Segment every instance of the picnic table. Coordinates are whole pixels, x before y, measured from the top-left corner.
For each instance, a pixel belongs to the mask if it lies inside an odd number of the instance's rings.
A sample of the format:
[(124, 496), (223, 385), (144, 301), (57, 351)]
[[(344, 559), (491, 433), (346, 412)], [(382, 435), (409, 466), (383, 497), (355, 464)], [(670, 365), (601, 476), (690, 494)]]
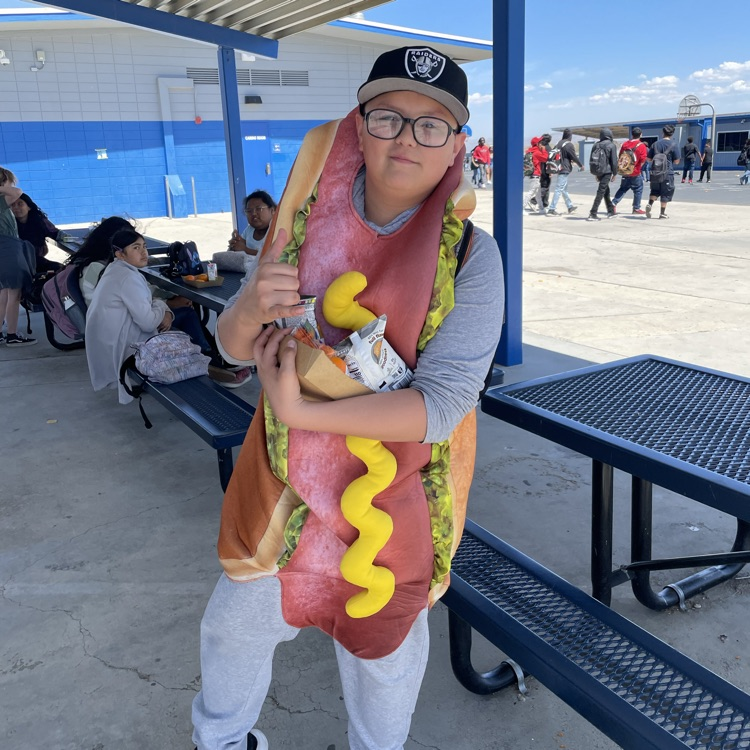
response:
[(171, 293), (185, 297), (206, 311), (213, 311), (218, 314), (222, 312), (228, 300), (239, 290), (244, 273), (223, 271), (220, 274), (224, 280), (220, 286), (198, 288), (189, 285), (180, 278), (169, 278), (161, 272), (167, 269), (167, 265), (144, 267), (141, 272), (149, 283)]
[[(482, 399), (482, 411), (592, 458), (591, 523), (591, 577), (593, 597), (609, 605), (612, 587), (630, 581), (637, 600), (656, 611), (676, 604), (684, 608), (686, 599), (735, 576), (750, 558), (750, 379), (649, 355), (643, 355), (490, 390)], [(730, 552), (652, 560), (652, 482), (737, 518), (736, 538)], [(631, 562), (612, 569), (613, 511), (613, 472), (614, 467), (631, 474)], [(655, 593), (649, 581), (651, 571), (701, 567), (707, 567)]]
[[(55, 241), (60, 248), (71, 255), (78, 251), (91, 230), (89, 226), (82, 228), (77, 228), (61, 230), (60, 231)], [(149, 256), (153, 256), (166, 255), (169, 243), (148, 236), (144, 236)]]

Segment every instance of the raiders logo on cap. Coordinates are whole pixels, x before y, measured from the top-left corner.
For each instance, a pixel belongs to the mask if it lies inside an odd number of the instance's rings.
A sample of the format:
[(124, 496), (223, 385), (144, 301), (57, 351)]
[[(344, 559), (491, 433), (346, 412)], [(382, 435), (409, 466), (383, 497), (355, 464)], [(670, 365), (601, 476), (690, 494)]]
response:
[(430, 47), (403, 47), (382, 53), (376, 60), (365, 83), (358, 90), (357, 98), (361, 105), (386, 92), (403, 90), (412, 91), (431, 97), (443, 105), (452, 113), (461, 128), (468, 120), (468, 84), (465, 72), (449, 57)]
[(405, 62), (406, 70), (409, 76), (415, 79), (422, 80), (432, 83), (441, 75), (445, 67), (446, 58), (432, 50), (428, 48), (408, 48), (405, 54)]

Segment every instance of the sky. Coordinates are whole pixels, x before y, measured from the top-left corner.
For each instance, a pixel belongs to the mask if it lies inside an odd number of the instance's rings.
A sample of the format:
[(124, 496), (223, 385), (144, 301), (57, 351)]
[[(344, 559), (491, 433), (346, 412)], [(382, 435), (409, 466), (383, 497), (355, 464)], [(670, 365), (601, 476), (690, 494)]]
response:
[[(526, 0), (524, 133), (527, 139), (558, 126), (594, 124), (666, 118), (676, 114), (680, 100), (688, 93), (713, 106), (718, 114), (750, 111), (750, 53), (747, 0), (722, 0), (716, 16), (707, 10), (705, 1), (683, 0), (660, 11), (658, 5), (635, 4), (629, 13), (624, 2), (617, 5), (571, 0), (567, 3)], [(492, 33), (491, 0), (397, 0), (364, 13), (364, 19), (432, 31), (489, 40)], [(492, 113), (492, 81), (491, 60), (464, 65), (469, 81), (472, 140), (484, 134), (491, 143)], [(703, 107), (702, 113), (710, 115), (711, 107)]]

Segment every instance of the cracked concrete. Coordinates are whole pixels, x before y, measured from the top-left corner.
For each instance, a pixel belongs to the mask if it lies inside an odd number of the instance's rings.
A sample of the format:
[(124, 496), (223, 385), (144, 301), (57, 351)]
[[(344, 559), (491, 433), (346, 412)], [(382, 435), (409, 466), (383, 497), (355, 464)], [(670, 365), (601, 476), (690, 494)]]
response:
[[(215, 453), (158, 405), (145, 401), (154, 428), (146, 432), (136, 406), (120, 407), (113, 392), (93, 394), (82, 352), (60, 353), (41, 341), (37, 347), (0, 352), (0, 450), (4, 457), (0, 501), (0, 731), (4, 750), (191, 750), (190, 703), (200, 684), (197, 628), (219, 571), (215, 549), (221, 500)], [(750, 353), (735, 343), (746, 330), (750, 280), (747, 208), (687, 204), (680, 198), (669, 226), (620, 220), (594, 225), (563, 219), (525, 217), (525, 364), (505, 370), (507, 383), (628, 355), (635, 348), (750, 375)], [(589, 462), (582, 457), (480, 414), (477, 470), (469, 516), (588, 591)], [(439, 604), (431, 614), (431, 656), (406, 750), (613, 750), (614, 745), (531, 678), (526, 697), (511, 690), (492, 696), (473, 696), (458, 685), (449, 668), (447, 611)], [(324, 635), (308, 629), (276, 651), (274, 679), (259, 723), (275, 750), (346, 750), (346, 715), (332, 644)], [(744, 574), (694, 600), (686, 613), (646, 611), (624, 586), (615, 590), (613, 607), (745, 690), (750, 690), (746, 629), (750, 576)], [(731, 520), (682, 497), (655, 491), (656, 546), (666, 555), (717, 551), (730, 546), (735, 533)], [(228, 235), (228, 216), (145, 220), (149, 235), (195, 237), (205, 257), (214, 249), (215, 238)], [(616, 504), (615, 561), (627, 559), (629, 521), (624, 503)], [(478, 637), (474, 663), (481, 670), (495, 667), (501, 657)], [(480, 193), (477, 224), (489, 226), (491, 193)], [(257, 396), (256, 382), (237, 392), (250, 400)], [(616, 492), (627, 491), (627, 478), (616, 476)], [(31, 316), (36, 335), (43, 331), (40, 316)], [(720, 224), (721, 232), (704, 233), (711, 221)], [(584, 207), (592, 196), (582, 192), (576, 199)], [(655, 580), (666, 584), (669, 573), (658, 573)]]

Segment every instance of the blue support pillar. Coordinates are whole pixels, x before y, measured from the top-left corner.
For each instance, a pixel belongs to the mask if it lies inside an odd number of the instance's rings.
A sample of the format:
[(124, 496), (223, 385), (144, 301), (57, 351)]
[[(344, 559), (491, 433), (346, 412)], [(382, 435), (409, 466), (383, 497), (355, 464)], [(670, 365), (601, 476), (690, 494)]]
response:
[(234, 49), (221, 46), (218, 50), (218, 63), (222, 108), (227, 156), (233, 225), (236, 229), (239, 225), (238, 221), (243, 209), (243, 201), (246, 195), (245, 171), (244, 166), (243, 145)]
[(493, 171), (494, 209), (494, 236), (500, 248), (505, 274), (505, 323), (494, 361), (500, 365), (514, 365), (522, 363), (522, 274), (523, 218), (521, 205), (523, 188), (523, 149), (525, 0), (504, 0), (493, 4), (493, 142), (496, 166)]

